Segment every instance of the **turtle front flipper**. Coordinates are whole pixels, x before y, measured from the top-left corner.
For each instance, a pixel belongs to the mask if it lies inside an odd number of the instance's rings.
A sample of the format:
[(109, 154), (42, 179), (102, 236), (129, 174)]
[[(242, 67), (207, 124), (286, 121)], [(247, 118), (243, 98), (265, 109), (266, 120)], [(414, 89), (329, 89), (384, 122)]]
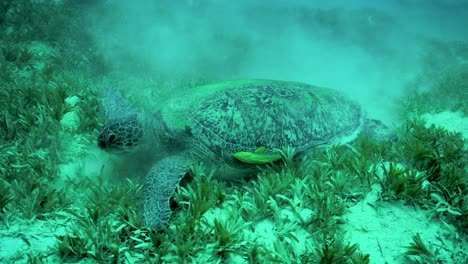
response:
[(177, 185), (187, 172), (189, 168), (189, 162), (184, 156), (171, 156), (161, 160), (154, 165), (146, 177), (144, 189), (143, 213), (143, 217), (145, 224), (153, 229), (159, 229), (169, 221), (171, 214), (170, 205), (169, 201), (173, 194)]

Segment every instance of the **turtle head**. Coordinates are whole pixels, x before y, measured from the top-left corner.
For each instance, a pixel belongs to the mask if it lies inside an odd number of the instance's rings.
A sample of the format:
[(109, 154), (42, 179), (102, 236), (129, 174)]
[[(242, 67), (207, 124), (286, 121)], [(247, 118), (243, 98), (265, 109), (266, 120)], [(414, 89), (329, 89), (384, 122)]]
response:
[(128, 117), (116, 120), (109, 122), (101, 128), (98, 138), (98, 144), (99, 148), (111, 153), (115, 153), (130, 152), (134, 150), (141, 143), (143, 136), (143, 125), (138, 119), (137, 115), (133, 115)]

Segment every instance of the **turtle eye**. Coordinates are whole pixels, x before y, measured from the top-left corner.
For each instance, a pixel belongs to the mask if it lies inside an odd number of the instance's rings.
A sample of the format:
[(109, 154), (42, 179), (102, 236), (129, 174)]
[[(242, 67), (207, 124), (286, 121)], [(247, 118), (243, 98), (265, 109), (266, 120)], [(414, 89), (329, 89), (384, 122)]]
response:
[(109, 137), (109, 141), (112, 142), (114, 141), (116, 136), (113, 134), (112, 133)]
[(98, 140), (98, 146), (102, 149), (104, 149), (106, 146), (105, 141), (103, 140)]

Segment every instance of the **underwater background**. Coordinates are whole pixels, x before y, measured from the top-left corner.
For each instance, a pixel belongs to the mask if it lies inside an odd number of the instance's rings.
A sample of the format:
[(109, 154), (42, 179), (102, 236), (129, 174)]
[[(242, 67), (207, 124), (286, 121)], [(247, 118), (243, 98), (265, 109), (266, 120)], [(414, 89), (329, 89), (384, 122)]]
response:
[[(425, 1), (419, 0), (367, 1), (266, 1), (182, 0), (178, 1), (0, 0), (0, 263), (468, 263), (468, 27), (468, 1)], [(176, 205), (169, 225), (162, 231), (151, 231), (140, 222), (139, 207), (143, 179), (152, 162), (151, 157), (130, 157), (108, 154), (98, 148), (96, 138), (104, 120), (101, 107), (101, 94), (107, 87), (114, 87), (140, 109), (150, 114), (179, 92), (204, 84), (245, 78), (260, 78), (297, 81), (336, 89), (361, 103), (371, 118), (379, 119), (398, 133), (399, 141), (381, 142), (362, 136), (352, 143), (313, 151), (302, 161), (286, 161), (261, 171), (255, 179), (233, 186), (219, 180), (202, 163), (192, 168), (193, 180), (177, 188), (172, 202)]]

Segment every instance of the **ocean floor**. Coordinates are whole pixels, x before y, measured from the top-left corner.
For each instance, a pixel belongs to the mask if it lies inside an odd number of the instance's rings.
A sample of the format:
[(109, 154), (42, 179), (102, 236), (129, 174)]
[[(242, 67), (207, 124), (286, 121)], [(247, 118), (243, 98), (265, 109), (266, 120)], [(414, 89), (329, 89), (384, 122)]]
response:
[(456, 112), (446, 111), (441, 113), (433, 114), (423, 114), (422, 117), (426, 122), (427, 126), (433, 125), (442, 127), (451, 132), (456, 132), (461, 133), (464, 138), (468, 140), (468, 118), (463, 116), (461, 112)]
[[(467, 173), (466, 162), (468, 133), (467, 102), (468, 70), (467, 7), (463, 4), (440, 4), (453, 1), (392, 1), (334, 1), (246, 1), (188, 0), (178, 1), (0, 0), (0, 263), (274, 263), (314, 263), (321, 259), (326, 263), (367, 263), (380, 264), (433, 263), (468, 264), (468, 224)], [(170, 202), (173, 215), (168, 225), (158, 232), (144, 227), (138, 209), (143, 186), (142, 181), (155, 159), (166, 154), (154, 149), (145, 154), (112, 155), (98, 148), (95, 138), (103, 121), (101, 101), (103, 90), (113, 86), (145, 113), (152, 113), (181, 91), (214, 82), (241, 78), (295, 80), (325, 87), (333, 87), (370, 108), (368, 112), (388, 126), (397, 114), (403, 116), (400, 141), (379, 141), (363, 136), (351, 144), (314, 149), (302, 161), (285, 159), (284, 163), (270, 164), (254, 179), (240, 184), (219, 180), (209, 175), (202, 164), (194, 164), (189, 177), (182, 180)], [(123, 102), (117, 99), (112, 106), (128, 110)], [(119, 108), (113, 117), (122, 117)], [(450, 112), (443, 109), (457, 109), (462, 112)]]
[[(349, 243), (359, 243), (359, 248), (363, 253), (370, 254), (370, 263), (408, 263), (403, 254), (406, 248), (412, 241), (412, 237), (418, 234), (430, 249), (437, 250), (439, 259), (447, 263), (464, 263), (456, 261), (467, 261), (468, 242), (459, 236), (455, 228), (449, 224), (437, 219), (427, 211), (413, 206), (409, 206), (398, 200), (388, 202), (378, 201), (380, 186), (374, 185), (369, 193), (364, 198), (348, 208), (344, 216), (345, 222), (342, 228), (347, 231), (345, 236)], [(57, 236), (65, 235), (72, 222), (74, 217), (68, 213), (60, 211), (46, 215), (43, 219), (18, 219), (5, 217), (0, 229), (0, 263), (27, 263), (27, 256), (34, 256), (40, 254), (47, 256), (43, 261), (47, 263), (56, 263), (60, 262), (53, 249), (57, 241)], [(99, 154), (98, 149), (93, 147), (81, 148), (75, 146), (76, 151), (81, 151), (76, 156), (87, 157), (78, 164), (72, 163), (62, 166), (62, 173), (69, 176), (75, 172), (96, 175), (106, 162), (106, 158)], [(463, 133), (464, 137), (468, 139), (468, 118), (463, 118), (461, 114), (452, 112), (445, 112), (436, 114), (426, 114), (422, 117), (427, 121), (427, 125), (442, 126), (450, 131)], [(242, 231), (245, 239), (251, 239), (258, 243), (263, 243), (270, 248), (278, 238), (271, 232), (275, 227), (273, 222), (268, 219), (255, 224), (255, 232), (246, 230)], [(308, 237), (308, 232), (295, 232), (298, 242), (294, 247), (299, 253), (305, 250)], [(208, 222), (212, 221), (213, 217), (228, 217), (222, 209), (218, 208), (207, 212), (205, 216)], [(247, 263), (240, 258), (232, 258), (230, 263)], [(83, 259), (78, 263), (95, 263), (91, 260)], [(83, 151), (87, 151), (85, 156)]]

